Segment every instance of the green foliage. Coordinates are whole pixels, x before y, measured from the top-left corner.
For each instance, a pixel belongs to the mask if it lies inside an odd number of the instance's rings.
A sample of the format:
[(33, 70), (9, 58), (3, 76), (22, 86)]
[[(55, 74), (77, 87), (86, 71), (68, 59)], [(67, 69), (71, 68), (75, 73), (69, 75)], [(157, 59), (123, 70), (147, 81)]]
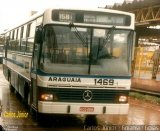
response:
[(160, 97), (149, 95), (144, 94), (135, 92), (130, 92), (129, 95), (131, 97), (145, 101), (156, 104), (160, 104)]

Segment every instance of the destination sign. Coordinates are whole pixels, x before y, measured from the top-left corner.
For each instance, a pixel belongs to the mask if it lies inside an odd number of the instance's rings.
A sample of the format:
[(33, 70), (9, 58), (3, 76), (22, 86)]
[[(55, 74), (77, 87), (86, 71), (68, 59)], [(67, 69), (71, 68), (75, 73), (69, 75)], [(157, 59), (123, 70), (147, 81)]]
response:
[(90, 11), (86, 11), (70, 10), (53, 10), (52, 13), (52, 20), (55, 21), (66, 22), (81, 23), (98, 24), (104, 25), (108, 25), (123, 26), (130, 26), (131, 22), (131, 17), (127, 15), (122, 14), (118, 14), (107, 12), (102, 12)]

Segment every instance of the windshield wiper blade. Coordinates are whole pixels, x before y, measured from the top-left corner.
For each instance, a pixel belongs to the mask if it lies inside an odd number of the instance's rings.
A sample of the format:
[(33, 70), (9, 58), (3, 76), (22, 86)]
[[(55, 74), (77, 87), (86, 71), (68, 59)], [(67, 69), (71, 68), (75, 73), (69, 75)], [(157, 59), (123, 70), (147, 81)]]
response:
[(82, 44), (86, 47), (88, 46), (87, 42), (84, 37), (84, 35), (83, 37), (77, 29), (76, 26), (72, 23), (70, 23), (69, 26), (71, 29), (73, 26), (74, 32), (75, 34), (78, 39), (81, 40)]
[[(100, 45), (100, 41), (99, 39), (99, 44), (97, 54), (97, 58), (99, 58), (99, 54), (105, 47), (106, 49), (106, 47), (109, 43), (110, 41), (111, 43), (111, 40), (113, 33), (115, 29), (115, 26), (114, 26), (112, 27), (111, 27), (103, 39), (103, 43), (101, 47)], [(110, 57), (111, 57), (112, 53), (110, 55), (109, 52), (107, 56)], [(112, 45), (110, 45), (111, 47), (112, 49)]]
[(100, 49), (101, 50), (105, 47), (111, 38), (112, 35), (114, 30), (115, 30), (115, 26), (111, 27), (113, 28), (110, 28), (106, 35), (105, 39), (104, 37), (105, 43)]
[(112, 35), (115, 28), (115, 26), (111, 27), (113, 28), (110, 28), (106, 35), (106, 38), (104, 39), (109, 40), (111, 38), (111, 34)]

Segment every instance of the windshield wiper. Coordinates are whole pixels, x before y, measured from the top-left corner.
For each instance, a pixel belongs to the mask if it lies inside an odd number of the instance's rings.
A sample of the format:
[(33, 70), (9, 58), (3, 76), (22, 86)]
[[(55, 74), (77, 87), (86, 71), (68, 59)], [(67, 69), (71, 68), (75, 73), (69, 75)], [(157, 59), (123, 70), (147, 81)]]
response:
[(114, 27), (110, 28), (105, 37), (104, 40), (105, 43), (104, 44), (100, 49), (101, 51), (105, 46), (106, 48), (106, 46), (111, 39), (114, 29), (115, 31), (115, 26), (112, 26)]
[[(100, 38), (99, 41), (97, 54), (97, 58), (99, 58), (99, 54), (109, 43), (110, 41), (111, 43), (111, 40), (113, 33), (115, 29), (115, 26), (113, 26), (113, 27), (109, 29), (109, 30), (103, 39), (103, 43), (101, 47), (100, 44)], [(108, 56), (106, 57), (111, 57), (112, 55), (112, 51), (111, 51), (109, 55), (109, 51), (106, 56), (103, 56), (104, 57)], [(112, 45), (110, 45), (111, 47), (110, 46), (111, 50), (112, 50)]]
[(84, 36), (80, 34), (80, 33), (76, 27), (73, 23), (70, 23), (69, 26), (71, 29), (73, 26), (74, 31), (73, 31), (78, 39), (81, 40), (81, 41), (85, 48), (86, 47), (88, 46), (87, 42), (84, 37)]
[(105, 39), (107, 40), (111, 38), (111, 34), (112, 36), (114, 29), (115, 31), (115, 26), (111, 27), (113, 28), (110, 28), (106, 35), (106, 38)]

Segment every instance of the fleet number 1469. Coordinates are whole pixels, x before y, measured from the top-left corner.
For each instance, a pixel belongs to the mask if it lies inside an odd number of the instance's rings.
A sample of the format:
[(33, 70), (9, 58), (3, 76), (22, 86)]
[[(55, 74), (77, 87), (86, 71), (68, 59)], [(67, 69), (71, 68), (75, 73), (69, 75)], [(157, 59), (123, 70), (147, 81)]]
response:
[(95, 85), (114, 85), (114, 80), (112, 79), (94, 79)]

